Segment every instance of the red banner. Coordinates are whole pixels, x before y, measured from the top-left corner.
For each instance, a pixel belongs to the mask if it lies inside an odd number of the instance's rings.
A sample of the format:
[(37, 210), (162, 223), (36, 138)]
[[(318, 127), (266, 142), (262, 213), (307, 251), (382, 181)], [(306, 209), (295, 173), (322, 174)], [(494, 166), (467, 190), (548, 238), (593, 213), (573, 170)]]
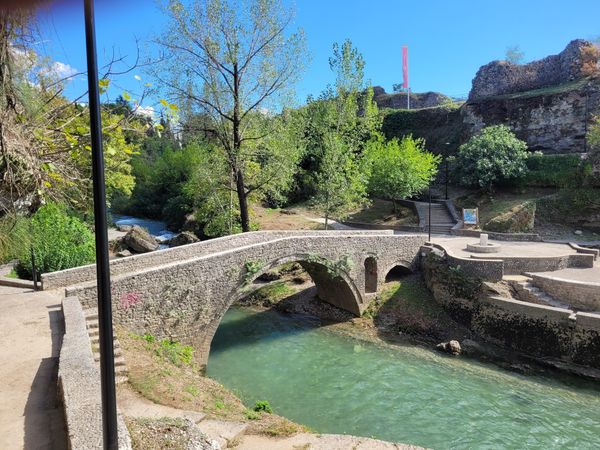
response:
[(408, 88), (409, 86), (408, 63), (408, 47), (403, 45), (402, 50), (402, 62), (403, 82), (402, 87), (404, 88)]

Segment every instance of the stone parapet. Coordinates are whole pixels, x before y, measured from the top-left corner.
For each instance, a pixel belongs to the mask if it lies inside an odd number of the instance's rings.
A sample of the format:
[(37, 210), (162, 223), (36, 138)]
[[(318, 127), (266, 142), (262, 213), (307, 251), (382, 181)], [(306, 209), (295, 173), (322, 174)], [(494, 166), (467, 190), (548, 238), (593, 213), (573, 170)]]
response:
[[(77, 297), (68, 297), (63, 300), (63, 312), (65, 324), (65, 332), (60, 353), (58, 378), (59, 392), (64, 408), (68, 438), (69, 448), (73, 450), (90, 450), (103, 448), (102, 435), (102, 409), (99, 371), (94, 362), (83, 310)], [(118, 415), (119, 450), (128, 450), (132, 448), (129, 433), (121, 416)]]

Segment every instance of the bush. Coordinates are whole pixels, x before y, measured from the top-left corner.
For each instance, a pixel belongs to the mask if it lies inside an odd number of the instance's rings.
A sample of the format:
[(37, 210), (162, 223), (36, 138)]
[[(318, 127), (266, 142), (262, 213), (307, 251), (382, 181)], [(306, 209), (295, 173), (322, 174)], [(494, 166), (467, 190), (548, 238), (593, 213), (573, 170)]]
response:
[(376, 197), (389, 199), (395, 201), (412, 196), (426, 189), (437, 172), (437, 168), (440, 158), (427, 151), (424, 147), (425, 143), (423, 139), (415, 139), (409, 135), (400, 140), (395, 139), (385, 142), (382, 137), (368, 142), (364, 154), (364, 158), (369, 176), (369, 181), (368, 185), (370, 194)]
[(270, 414), (274, 413), (273, 412), (269, 402), (265, 400), (261, 400), (263, 401), (256, 401), (254, 409), (255, 412), (264, 412)]
[(473, 187), (477, 186), (491, 191), (494, 186), (523, 178), (527, 173), (527, 162), (528, 156), (526, 143), (518, 139), (510, 129), (504, 125), (485, 127), (480, 133), (474, 136), (466, 143), (460, 146), (456, 159), (456, 173), (459, 183), (463, 185)]
[(528, 172), (523, 182), (528, 186), (545, 187), (564, 187), (580, 183), (582, 175), (582, 163), (581, 158), (577, 155), (545, 155), (536, 152), (530, 155), (527, 161)]
[(30, 247), (30, 233), (29, 220), (21, 216), (13, 217), (6, 216), (0, 219), (0, 265), (15, 259), (18, 259), (22, 252), (22, 249)]
[[(35, 256), (36, 267), (39, 274), (66, 269), (91, 263), (95, 258), (95, 250), (94, 235), (84, 223), (77, 218), (69, 216), (64, 208), (54, 203), (50, 203), (41, 207), (31, 218), (31, 240)], [(21, 278), (30, 278), (32, 265), (30, 248), (22, 247), (17, 272)]]

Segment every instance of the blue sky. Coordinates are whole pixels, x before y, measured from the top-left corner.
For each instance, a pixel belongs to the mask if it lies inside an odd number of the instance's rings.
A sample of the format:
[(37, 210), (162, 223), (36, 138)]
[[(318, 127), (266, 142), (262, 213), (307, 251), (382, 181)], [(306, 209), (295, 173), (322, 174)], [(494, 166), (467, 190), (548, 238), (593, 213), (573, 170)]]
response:
[[(519, 45), (528, 61), (561, 51), (571, 39), (600, 36), (600, 0), (594, 0), (452, 0), (297, 0), (295, 27), (302, 27), (306, 34), (311, 55), (311, 61), (303, 78), (297, 86), (297, 98), (302, 102), (308, 94), (317, 95), (333, 78), (328, 66), (332, 43), (349, 37), (366, 59), (366, 76), (373, 85), (382, 85), (389, 93), (393, 83), (401, 82), (401, 45), (409, 45), (411, 90), (418, 92), (433, 90), (456, 96), (465, 96), (469, 91), (472, 79), (480, 66), (494, 59), (502, 59), (508, 46)], [(140, 39), (142, 49), (152, 36), (159, 33), (164, 24), (164, 18), (153, 0), (96, 0), (96, 16), (99, 59), (104, 62), (113, 49), (131, 60), (135, 53), (135, 38)], [(38, 13), (40, 30), (44, 40), (39, 44), (41, 49), (65, 65), (63, 69), (85, 70), (83, 12), (81, 2), (58, 2)], [(141, 83), (134, 78), (134, 74), (142, 75), (144, 82), (149, 81), (140, 70), (118, 78), (119, 87), (111, 92), (117, 95), (124, 88), (135, 93)], [(67, 93), (72, 96), (85, 89), (85, 78), (79, 77), (70, 82)]]

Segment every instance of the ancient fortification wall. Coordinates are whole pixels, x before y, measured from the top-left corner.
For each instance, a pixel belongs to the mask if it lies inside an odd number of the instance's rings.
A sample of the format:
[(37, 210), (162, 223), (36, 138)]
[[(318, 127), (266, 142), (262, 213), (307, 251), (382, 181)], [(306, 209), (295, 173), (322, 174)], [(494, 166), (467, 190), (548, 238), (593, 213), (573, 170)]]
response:
[(594, 46), (590, 42), (583, 40), (572, 40), (562, 52), (524, 65), (511, 63), (506, 61), (493, 61), (481, 67), (473, 80), (469, 100), (485, 97), (527, 91), (570, 82), (592, 74), (594, 68), (598, 71), (598, 56), (594, 57), (593, 51), (588, 50)]

